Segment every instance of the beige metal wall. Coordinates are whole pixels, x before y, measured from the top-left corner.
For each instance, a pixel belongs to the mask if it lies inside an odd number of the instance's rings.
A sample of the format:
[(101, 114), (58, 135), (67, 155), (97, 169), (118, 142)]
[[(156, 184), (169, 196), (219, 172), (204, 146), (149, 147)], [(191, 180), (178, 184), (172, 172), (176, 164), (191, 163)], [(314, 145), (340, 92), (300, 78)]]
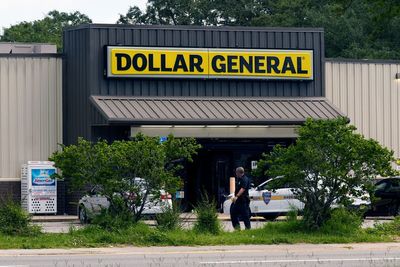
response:
[(378, 140), (380, 143), (395, 151), (395, 157), (400, 158), (400, 80), (395, 79), (396, 73), (400, 73), (400, 62), (398, 62), (350, 61), (326, 61), (326, 95), (329, 100), (343, 112), (348, 115), (352, 122), (364, 136)]
[[(19, 170), (21, 164), (29, 160), (46, 160), (51, 153), (57, 149), (57, 144), (62, 142), (62, 61), (60, 57), (54, 56), (0, 56), (0, 180), (19, 179), (20, 175)], [(395, 80), (395, 74), (400, 72), (400, 62), (390, 62), (332, 61), (326, 60), (326, 97), (342, 111), (349, 116), (351, 120), (364, 135), (375, 139), (395, 151), (395, 156), (400, 158), (400, 80)]]
[(0, 181), (20, 178), (20, 165), (29, 160), (47, 160), (50, 154), (57, 149), (57, 144), (62, 142), (62, 61), (60, 56), (0, 56)]

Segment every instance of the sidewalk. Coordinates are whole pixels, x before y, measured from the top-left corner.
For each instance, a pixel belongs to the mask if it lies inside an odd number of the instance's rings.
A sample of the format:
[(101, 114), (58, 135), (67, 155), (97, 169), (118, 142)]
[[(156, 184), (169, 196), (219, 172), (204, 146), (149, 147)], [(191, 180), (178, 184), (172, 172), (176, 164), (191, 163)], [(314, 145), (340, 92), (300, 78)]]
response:
[[(32, 221), (36, 223), (59, 223), (68, 224), (66, 223), (75, 224), (79, 224), (79, 218), (75, 215), (43, 215), (41, 216), (33, 216)], [(394, 216), (387, 216), (385, 217), (366, 217), (364, 221), (364, 227), (372, 227), (375, 222), (385, 222), (393, 220)], [(181, 213), (181, 217), (183, 221), (188, 223), (196, 221), (196, 213)], [(223, 222), (230, 222), (230, 215), (218, 213), (218, 219)], [(262, 217), (251, 217), (251, 222), (268, 222)], [(274, 221), (282, 221), (287, 218), (284, 216), (280, 216)]]
[[(75, 222), (79, 222), (78, 217), (75, 215), (36, 215), (32, 216), (32, 221), (35, 222), (69, 222), (73, 223)], [(184, 221), (195, 221), (196, 219), (196, 214), (194, 213), (183, 213), (182, 212), (181, 217)], [(222, 214), (218, 213), (218, 219), (222, 221), (230, 221), (230, 216), (226, 214)], [(254, 221), (264, 221), (266, 220), (262, 217), (252, 217), (251, 220)], [(281, 220), (285, 219), (285, 217), (280, 217), (276, 220)]]
[[(33, 221), (36, 224), (42, 226), (43, 231), (47, 233), (68, 233), (71, 228), (72, 227), (76, 229), (82, 228), (83, 226), (79, 221), (77, 216), (56, 216), (34, 216)], [(191, 213), (185, 213), (181, 215), (182, 221), (182, 226), (185, 228), (191, 228), (195, 222), (196, 218), (195, 214)], [(218, 217), (225, 231), (233, 231), (229, 215), (219, 214)], [(252, 223), (252, 228), (261, 228), (267, 222), (264, 218), (260, 217), (255, 217), (251, 219)], [(150, 226), (155, 226), (156, 222), (153, 220), (144, 220), (144, 222)], [(280, 219), (284, 220), (285, 216)]]
[[(32, 217), (32, 221), (40, 223), (41, 222), (65, 222), (77, 223), (79, 222), (78, 217), (79, 216), (73, 215), (35, 215), (33, 216)], [(184, 221), (188, 221), (188, 222), (197, 220), (196, 219), (196, 214), (191, 212), (181, 213), (181, 217)], [(228, 214), (224, 214), (218, 213), (218, 219), (222, 221), (230, 221), (230, 218)], [(251, 220), (254, 221), (264, 221), (266, 220), (262, 217), (252, 217)], [(283, 219), (286, 217), (281, 217), (277, 219), (280, 220), (278, 219)]]
[(36, 215), (32, 216), (32, 221), (35, 222), (79, 222), (78, 217), (79, 216), (73, 215)]

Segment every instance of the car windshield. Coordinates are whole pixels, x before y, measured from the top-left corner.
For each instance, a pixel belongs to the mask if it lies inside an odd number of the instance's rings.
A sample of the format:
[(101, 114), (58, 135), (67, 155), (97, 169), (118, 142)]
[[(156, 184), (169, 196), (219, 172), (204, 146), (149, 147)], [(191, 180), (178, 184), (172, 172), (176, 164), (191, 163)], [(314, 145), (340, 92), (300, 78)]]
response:
[(393, 181), (392, 179), (388, 189), (389, 192), (399, 192), (400, 190), (400, 185), (399, 180), (395, 179), (393, 179)]
[(273, 179), (269, 180), (262, 184), (258, 186), (258, 190), (268, 190), (268, 191), (272, 190), (272, 180)]
[(387, 182), (385, 181), (382, 182), (376, 185), (375, 190), (376, 191), (380, 191), (385, 189), (387, 184)]
[[(281, 176), (274, 178), (270, 179), (265, 182), (261, 184), (256, 188), (259, 190), (265, 190), (270, 191), (274, 189), (278, 189), (273, 185), (275, 184), (274, 181), (278, 181), (276, 180), (283, 178)], [(284, 185), (279, 187), (282, 188), (289, 188), (291, 187), (287, 184)]]

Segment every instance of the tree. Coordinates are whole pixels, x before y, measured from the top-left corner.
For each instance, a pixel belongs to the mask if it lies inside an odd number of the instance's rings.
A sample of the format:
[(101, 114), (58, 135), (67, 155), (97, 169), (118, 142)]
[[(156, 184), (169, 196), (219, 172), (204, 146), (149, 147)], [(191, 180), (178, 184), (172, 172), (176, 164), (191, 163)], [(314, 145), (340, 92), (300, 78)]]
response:
[(145, 12), (143, 12), (136, 6), (130, 7), (126, 15), (121, 15), (117, 23), (126, 24), (153, 24), (186, 25), (236, 25), (247, 26), (251, 25), (252, 19), (267, 11), (265, 8), (265, 1), (257, 0), (215, 0), (211, 1), (207, 0), (149, 0)]
[(0, 37), (0, 41), (5, 42), (17, 42), (40, 43), (49, 43), (56, 44), (59, 51), (62, 50), (62, 33), (64, 28), (70, 26), (76, 26), (78, 25), (92, 22), (88, 16), (77, 11), (72, 13), (61, 12), (54, 10), (48, 13), (45, 18), (31, 22), (27, 22), (25, 21), (4, 29), (3, 35)]
[(290, 184), (296, 197), (304, 204), (304, 224), (311, 229), (319, 228), (330, 218), (332, 204), (350, 205), (352, 197), (361, 197), (372, 188), (374, 179), (377, 175), (388, 176), (395, 173), (391, 166), (393, 159), (393, 152), (383, 147), (376, 141), (372, 139), (366, 139), (361, 135), (355, 132), (356, 128), (348, 123), (346, 117), (328, 120), (316, 120), (308, 119), (305, 124), (299, 130), (299, 136), (296, 143), (286, 148), (276, 146), (270, 154), (264, 154), (263, 159), (259, 162), (256, 175), (283, 176), (282, 180), (277, 178), (275, 186), (279, 187), (283, 184)]
[(210, 1), (201, 0), (197, 1), (193, 0), (149, 0), (145, 12), (143, 12), (136, 6), (130, 7), (126, 15), (121, 15), (117, 23), (122, 24), (146, 24), (169, 25), (216, 25), (216, 12), (211, 9)]
[[(55, 152), (50, 159), (55, 162), (55, 166), (62, 171), (60, 177), (69, 179), (74, 189), (83, 189), (89, 187), (96, 187), (98, 192), (107, 198), (110, 204), (109, 213), (117, 215), (128, 211), (131, 216), (132, 221), (136, 222), (141, 219), (144, 208), (146, 204), (160, 199), (160, 189), (173, 194), (181, 185), (181, 180), (176, 174), (184, 161), (192, 161), (192, 157), (200, 147), (193, 138), (175, 139), (172, 135), (168, 137), (167, 141), (161, 144), (158, 138), (149, 137), (138, 135), (131, 141), (115, 141), (109, 145), (106, 141), (100, 141), (93, 143), (80, 138), (76, 145), (63, 146), (62, 151)], [(143, 180), (138, 180), (139, 176)]]
[(398, 30), (400, 26), (400, 2), (396, 0), (354, 0), (350, 1), (342, 0), (237, 0), (148, 0), (147, 8), (143, 12), (136, 6), (130, 8), (126, 15), (121, 15), (117, 23), (128, 24), (159, 24), (182, 25), (216, 25), (279, 27), (321, 27), (325, 29), (326, 51), (326, 57), (365, 58), (400, 59), (400, 34)]

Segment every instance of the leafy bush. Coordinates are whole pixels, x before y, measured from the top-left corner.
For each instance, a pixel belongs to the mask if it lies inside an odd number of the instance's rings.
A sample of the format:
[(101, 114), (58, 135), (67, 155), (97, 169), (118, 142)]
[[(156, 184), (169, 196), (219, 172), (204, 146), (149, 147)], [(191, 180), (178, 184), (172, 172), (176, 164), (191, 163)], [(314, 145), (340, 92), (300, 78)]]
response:
[(399, 235), (400, 231), (400, 216), (397, 216), (393, 221), (382, 223), (376, 223), (374, 226), (374, 228), (371, 228), (367, 229), (369, 233), (375, 234), (386, 235), (384, 234), (395, 235)]
[(14, 202), (8, 200), (0, 204), (0, 232), (4, 234), (11, 235), (36, 235), (41, 232), (41, 228), (36, 225), (32, 225), (30, 215), (26, 211), (22, 209), (20, 205)]
[(157, 227), (161, 230), (176, 230), (181, 228), (182, 224), (180, 216), (180, 211), (178, 205), (174, 203), (171, 208), (169, 205), (162, 208), (162, 213), (157, 214), (156, 217)]
[(362, 217), (359, 213), (343, 208), (338, 208), (331, 211), (331, 217), (318, 229), (310, 229), (307, 224), (303, 219), (297, 219), (298, 212), (295, 210), (289, 211), (287, 215), (287, 220), (284, 222), (271, 223), (267, 223), (264, 227), (265, 230), (269, 232), (281, 233), (306, 234), (312, 235), (317, 234), (321, 234), (331, 236), (348, 236), (353, 235), (361, 230)]
[(294, 208), (290, 208), (292, 209), (287, 213), (286, 217), (288, 222), (293, 222), (297, 221), (298, 214), (298, 210)]
[[(182, 181), (178, 172), (186, 161), (191, 162), (200, 147), (194, 138), (182, 138), (176, 139), (172, 135), (163, 143), (156, 137), (148, 137), (138, 133), (131, 141), (115, 141), (110, 144), (106, 141), (102, 140), (95, 142), (79, 139), (77, 144), (62, 146), (62, 150), (54, 152), (50, 159), (62, 171), (57, 177), (70, 180), (71, 189), (81, 190), (89, 186), (99, 188), (97, 193), (106, 197), (110, 203), (110, 211), (118, 213), (122, 206), (121, 214), (127, 207), (133, 215), (130, 219), (136, 222), (142, 219), (144, 208), (148, 203), (159, 198), (161, 189), (173, 194), (178, 189), (182, 187)], [(138, 176), (143, 180), (138, 182)], [(121, 200), (124, 205), (120, 205)]]
[(122, 228), (117, 231), (109, 231), (97, 225), (90, 224), (83, 228), (70, 231), (68, 235), (70, 239), (80, 245), (84, 242), (89, 242), (96, 246), (95, 244), (107, 245), (114, 244), (133, 244), (141, 246), (171, 245), (177, 245), (180, 243), (175, 243), (171, 238), (170, 234), (177, 234), (182, 235), (182, 231), (172, 232), (164, 231), (152, 227), (140, 221), (126, 228)]
[(220, 223), (218, 219), (218, 214), (216, 209), (216, 205), (215, 200), (209, 201), (208, 197), (203, 196), (201, 200), (198, 204), (195, 210), (197, 217), (194, 227), (194, 231), (201, 233), (206, 233), (217, 234), (221, 232), (222, 228)]
[(362, 217), (354, 211), (350, 211), (344, 208), (338, 208), (333, 210), (331, 214), (331, 218), (326, 221), (323, 225), (320, 230), (321, 232), (329, 234), (344, 235), (354, 233), (361, 229)]
[(122, 209), (117, 212), (113, 212), (109, 209), (102, 209), (102, 211), (98, 214), (94, 216), (91, 222), (92, 224), (97, 226), (105, 230), (110, 231), (114, 231), (118, 232), (119, 231), (127, 228), (135, 224), (135, 223), (132, 219), (132, 213), (128, 211), (130, 210), (124, 209), (126, 210)]
[(278, 188), (286, 184), (290, 184), (295, 197), (304, 204), (303, 215), (303, 221), (310, 230), (316, 230), (323, 226), (332, 216), (331, 211), (331, 206), (336, 203), (349, 206), (352, 198), (362, 197), (374, 187), (374, 178), (378, 175), (385, 177), (396, 174), (392, 167), (391, 163), (394, 159), (393, 152), (384, 147), (372, 139), (367, 139), (356, 132), (356, 128), (348, 123), (348, 118), (341, 117), (336, 119), (322, 120), (307, 119), (306, 123), (298, 129), (299, 137), (295, 143), (285, 148), (278, 145), (268, 154), (263, 155), (254, 174), (258, 176), (282, 176), (282, 179), (277, 179), (273, 187)]

